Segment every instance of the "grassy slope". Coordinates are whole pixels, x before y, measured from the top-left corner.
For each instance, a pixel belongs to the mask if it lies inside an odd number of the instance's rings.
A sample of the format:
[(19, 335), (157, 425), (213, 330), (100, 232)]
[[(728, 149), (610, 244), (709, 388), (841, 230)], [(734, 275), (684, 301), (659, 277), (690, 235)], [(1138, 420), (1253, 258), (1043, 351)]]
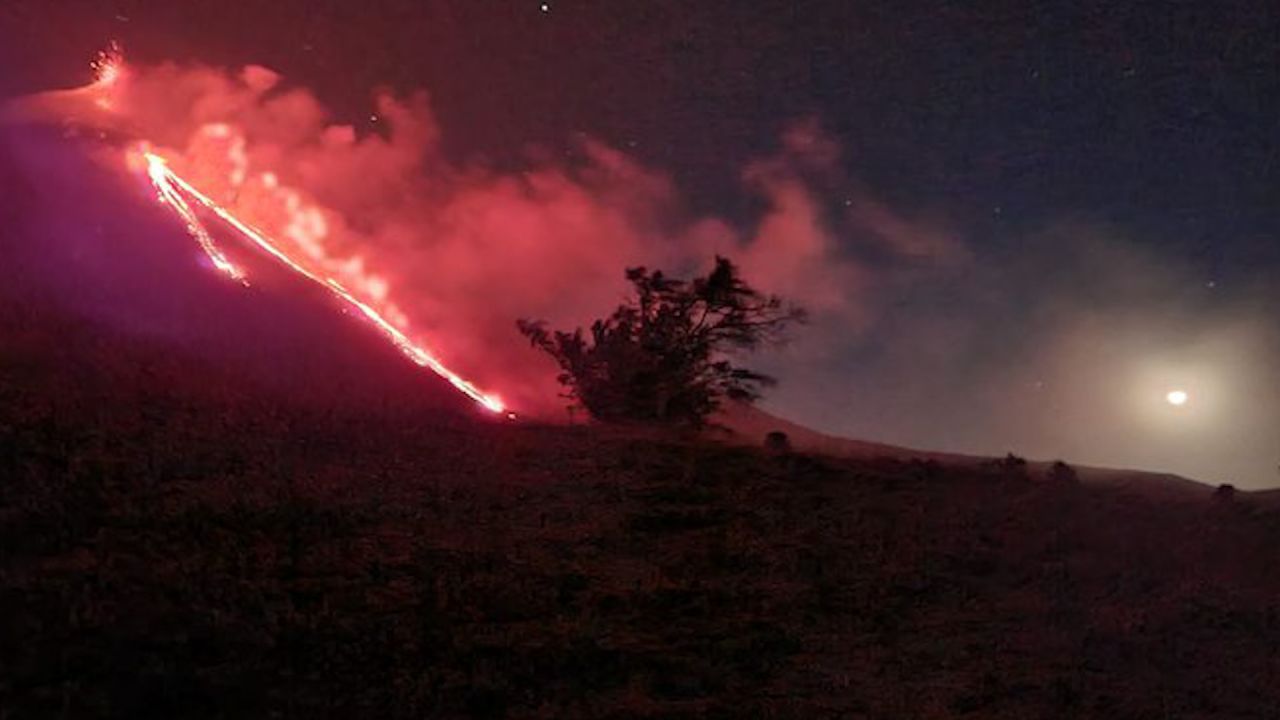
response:
[[(718, 422), (732, 433), (724, 438), (731, 442), (761, 445), (771, 431), (780, 431), (786, 434), (791, 445), (800, 451), (836, 457), (860, 459), (889, 457), (905, 460), (935, 461), (957, 466), (991, 463), (996, 458), (921, 450), (824, 434), (767, 413), (754, 406), (728, 404)], [(1075, 465), (1074, 469), (1083, 483), (1136, 491), (1148, 495), (1162, 495), (1169, 499), (1211, 496), (1213, 486), (1171, 474)], [(1033, 473), (1047, 473), (1051, 470), (1052, 460), (1030, 460), (1029, 467)], [(1265, 493), (1251, 493), (1254, 500), (1263, 500)]]
[(49, 326), (10, 311), (0, 365), (0, 717), (145, 717), (983, 717), (1268, 718), (1280, 716), (1279, 517), (1251, 502), (1178, 501), (1119, 487), (1061, 486), (980, 467), (939, 467), (905, 461), (768, 455), (755, 449), (589, 430), (484, 424), (406, 407), (369, 411), (295, 402), (255, 390), (198, 363), (75, 326)]

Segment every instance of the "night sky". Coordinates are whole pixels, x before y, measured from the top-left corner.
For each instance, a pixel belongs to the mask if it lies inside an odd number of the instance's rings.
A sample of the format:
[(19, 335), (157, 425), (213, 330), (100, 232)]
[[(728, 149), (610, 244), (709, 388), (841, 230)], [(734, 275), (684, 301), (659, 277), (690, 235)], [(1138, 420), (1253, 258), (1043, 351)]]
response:
[[(766, 212), (758, 195), (743, 191), (743, 167), (775, 150), (786, 128), (809, 121), (840, 146), (838, 167), (814, 184), (827, 213), (838, 213), (850, 197), (872, 196), (899, 216), (945, 229), (971, 256), (966, 269), (935, 275), (904, 271), (877, 288), (873, 319), (856, 333), (820, 322), (808, 331), (825, 335), (822, 350), (784, 349), (764, 362), (784, 382), (767, 407), (829, 432), (943, 450), (1023, 454), (1175, 471), (1208, 481), (1260, 486), (1280, 483), (1280, 386), (1277, 382), (1280, 240), (1280, 7), (1272, 2), (1112, 3), (734, 2), (533, 1), (279, 0), (271, 2), (6, 0), (0, 8), (0, 93), (10, 96), (86, 82), (85, 60), (115, 38), (135, 63), (194, 62), (219, 66), (264, 65), (311, 91), (343, 122), (376, 133), (369, 97), (376, 87), (428, 89), (452, 159), (515, 169), (540, 152), (572, 161), (583, 136), (595, 138), (671, 178), (687, 217), (713, 215), (747, 228)], [(1187, 382), (1218, 397), (1198, 412), (1196, 388), (1184, 413), (1204, 412), (1195, 426), (1173, 427), (1160, 415), (1163, 392)], [(1139, 385), (1158, 397), (1147, 423), (1141, 420), (1114, 399)]]

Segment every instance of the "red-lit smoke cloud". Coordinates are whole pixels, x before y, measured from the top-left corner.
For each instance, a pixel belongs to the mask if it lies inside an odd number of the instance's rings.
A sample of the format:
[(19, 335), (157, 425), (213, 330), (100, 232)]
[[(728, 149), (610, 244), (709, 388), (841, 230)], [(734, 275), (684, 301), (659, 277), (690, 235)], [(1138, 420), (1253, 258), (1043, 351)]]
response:
[(767, 209), (754, 226), (745, 228), (716, 217), (688, 217), (673, 180), (598, 140), (582, 141), (577, 161), (537, 161), (522, 171), (506, 172), (445, 160), (443, 133), (423, 92), (400, 97), (384, 92), (374, 97), (375, 132), (335, 123), (311, 93), (287, 86), (273, 71), (253, 66), (236, 73), (209, 68), (166, 66), (131, 67), (111, 91), (112, 123), (155, 145), (185, 177), (239, 217), (287, 243), (361, 295), (376, 300), (393, 320), (406, 323), (448, 364), (525, 413), (562, 408), (550, 361), (535, 354), (513, 328), (516, 317), (545, 318), (555, 327), (582, 325), (610, 310), (626, 295), (623, 268), (642, 264), (684, 274), (701, 271), (718, 252), (740, 263), (749, 282), (808, 307), (817, 320), (800, 345), (818, 348), (826, 334), (859, 332), (874, 316), (876, 287), (903, 268), (952, 267), (966, 258), (962, 245), (933, 225), (906, 219), (840, 178), (839, 147), (812, 122), (798, 123), (784, 132), (779, 148), (742, 169), (743, 189), (762, 198)]

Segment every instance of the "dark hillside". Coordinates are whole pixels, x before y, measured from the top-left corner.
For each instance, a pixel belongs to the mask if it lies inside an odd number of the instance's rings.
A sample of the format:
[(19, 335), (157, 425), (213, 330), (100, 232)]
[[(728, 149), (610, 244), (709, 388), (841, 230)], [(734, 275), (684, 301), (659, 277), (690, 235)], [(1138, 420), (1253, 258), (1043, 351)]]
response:
[[(11, 319), (39, 317), (10, 305), (0, 361), (0, 617), (0, 704), (7, 717), (976, 717), (1271, 718), (1280, 713), (1279, 517), (1247, 500), (1172, 502), (1105, 487), (1054, 484), (1014, 472), (889, 460), (834, 460), (583, 429), (478, 423), (428, 410), (295, 404), (151, 346), (84, 327), (57, 327), (67, 344), (41, 345), (46, 318), (21, 339)], [(75, 364), (65, 347), (98, 348), (91, 368)]]

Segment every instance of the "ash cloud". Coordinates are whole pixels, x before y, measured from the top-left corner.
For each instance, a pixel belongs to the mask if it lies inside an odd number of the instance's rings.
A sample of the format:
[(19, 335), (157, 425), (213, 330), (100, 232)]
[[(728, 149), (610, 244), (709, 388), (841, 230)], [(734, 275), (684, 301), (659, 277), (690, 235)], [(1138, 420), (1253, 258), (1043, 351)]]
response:
[(838, 175), (839, 146), (812, 121), (797, 123), (782, 134), (778, 148), (742, 169), (743, 192), (754, 194), (766, 210), (749, 228), (721, 218), (690, 216), (672, 179), (597, 139), (581, 138), (573, 159), (535, 158), (515, 172), (446, 159), (447, 134), (438, 124), (425, 91), (399, 96), (383, 90), (374, 96), (370, 130), (335, 123), (316, 97), (264, 68), (250, 67), (234, 73), (210, 67), (129, 67), (127, 78), (111, 91), (110, 113), (133, 134), (156, 144), (182, 174), (238, 214), (305, 253), (363, 293), (385, 303), (455, 369), (521, 410), (548, 413), (562, 408), (551, 362), (531, 351), (512, 326), (517, 317), (545, 318), (555, 327), (581, 326), (610, 311), (626, 293), (623, 268), (641, 264), (684, 275), (705, 270), (716, 252), (738, 261), (750, 283), (810, 308), (818, 325), (799, 337), (792, 353), (822, 354), (832, 338), (865, 331), (875, 314), (876, 289), (895, 273), (935, 259), (948, 267), (965, 255), (959, 244), (941, 231), (900, 216)]

